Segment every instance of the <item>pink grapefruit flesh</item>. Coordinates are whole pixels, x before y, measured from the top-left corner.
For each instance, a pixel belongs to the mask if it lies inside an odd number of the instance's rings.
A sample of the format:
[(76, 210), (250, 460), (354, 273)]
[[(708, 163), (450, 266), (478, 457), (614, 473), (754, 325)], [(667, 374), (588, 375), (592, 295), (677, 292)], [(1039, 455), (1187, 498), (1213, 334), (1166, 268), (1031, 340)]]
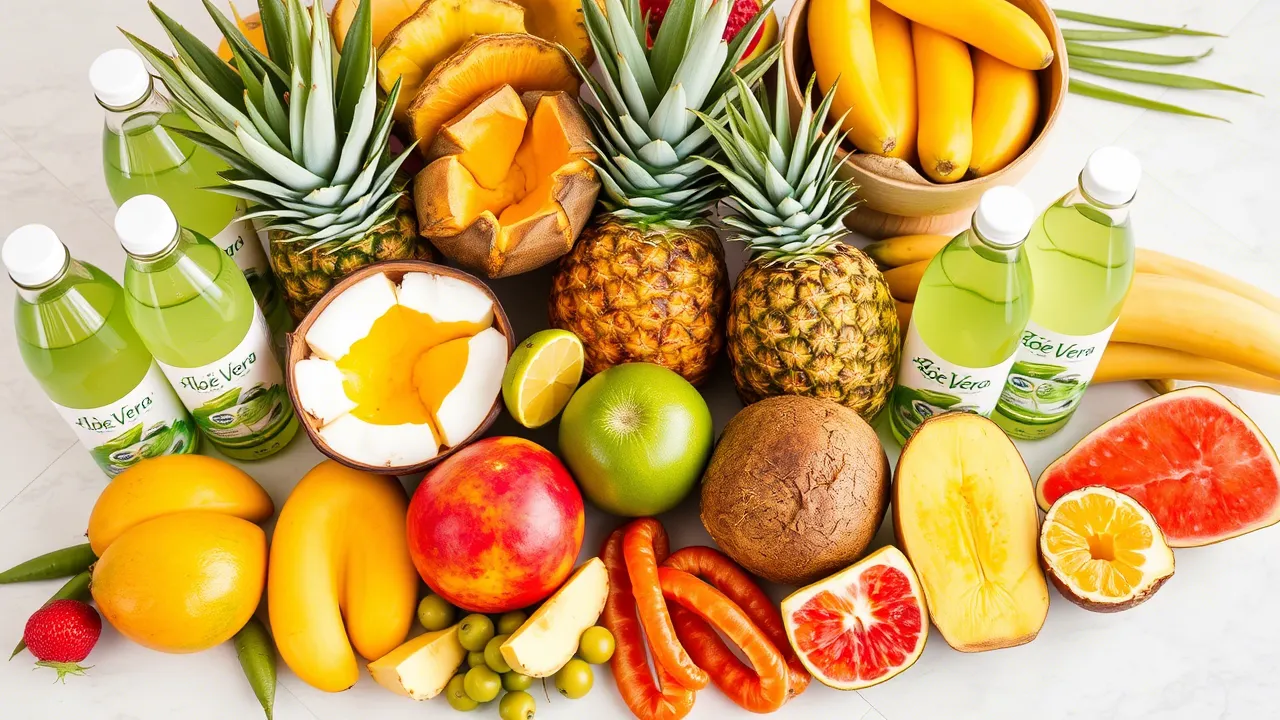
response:
[(1090, 485), (1104, 485), (1134, 498), (1151, 513), (1172, 547), (1200, 546), (1235, 537), (1280, 521), (1280, 461), (1261, 430), (1237, 407), (1212, 388), (1197, 385), (1145, 401), (1099, 427), (1046, 469), (1037, 483), (1038, 504), (1047, 510), (1053, 502), (1068, 492)]
[(922, 652), (928, 635), (927, 610), (922, 589), (909, 560), (896, 548), (889, 545), (843, 571), (799, 590), (782, 601), (781, 608), (789, 640), (805, 666), (820, 682), (837, 689), (856, 690), (886, 681), (911, 666)]

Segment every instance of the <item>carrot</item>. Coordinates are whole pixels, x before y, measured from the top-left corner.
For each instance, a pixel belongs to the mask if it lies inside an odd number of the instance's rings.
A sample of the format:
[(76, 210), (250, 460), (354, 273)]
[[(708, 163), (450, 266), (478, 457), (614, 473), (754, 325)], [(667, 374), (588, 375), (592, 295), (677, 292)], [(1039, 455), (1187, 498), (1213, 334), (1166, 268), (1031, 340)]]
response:
[[(730, 699), (749, 711), (761, 713), (776, 711), (788, 698), (788, 669), (781, 654), (742, 609), (717, 589), (684, 571), (668, 567), (658, 568), (658, 576), (664, 597), (678, 604), (724, 635), (741, 650), (754, 669), (750, 671), (740, 664), (723, 663), (716, 683)], [(691, 636), (692, 644), (702, 643), (709, 636), (698, 633)], [(710, 637), (715, 634), (707, 628)]]
[[(692, 546), (673, 553), (662, 566), (685, 571), (709, 583), (742, 609), (782, 655), (788, 667), (788, 700), (807, 689), (811, 676), (791, 646), (778, 608), (746, 572), (725, 555), (710, 547)], [(736, 664), (745, 670), (741, 662), (705, 622), (696, 617), (688, 617), (682, 622), (674, 607), (673, 616), (680, 639), (699, 666), (707, 670), (715, 683), (727, 694), (725, 676), (737, 670), (721, 670), (727, 664)], [(701, 644), (691, 643), (682, 632), (682, 624), (685, 629), (693, 628), (695, 635), (709, 635)]]
[(643, 629), (653, 651), (655, 664), (662, 666), (684, 687), (693, 690), (703, 689), (710, 679), (706, 672), (695, 664), (678, 640), (658, 580), (658, 564), (667, 554), (668, 542), (665, 530), (657, 520), (652, 518), (638, 518), (625, 527), (623, 541), (623, 555)]
[(0, 573), (0, 584), (43, 580), (75, 576), (89, 568), (97, 559), (88, 542), (50, 552), (28, 560)]
[[(601, 622), (615, 637), (616, 648), (610, 664), (620, 695), (633, 714), (641, 720), (681, 720), (691, 711), (694, 701), (694, 692), (679, 685), (661, 665), (656, 665), (658, 680), (656, 684), (650, 673), (635, 600), (623, 556), (623, 542), (624, 530), (620, 528), (611, 533), (602, 549), (601, 556), (609, 575), (609, 589)], [(665, 557), (667, 552), (666, 537), (663, 533), (660, 544), (655, 537), (654, 550), (657, 557)]]

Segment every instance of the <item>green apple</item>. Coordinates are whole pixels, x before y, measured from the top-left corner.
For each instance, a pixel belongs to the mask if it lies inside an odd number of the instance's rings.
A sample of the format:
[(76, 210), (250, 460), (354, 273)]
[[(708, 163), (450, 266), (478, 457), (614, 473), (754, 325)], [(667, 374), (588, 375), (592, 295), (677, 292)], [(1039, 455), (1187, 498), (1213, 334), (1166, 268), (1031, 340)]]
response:
[(631, 363), (612, 367), (591, 378), (577, 390), (562, 414), (559, 433), (560, 453), (587, 497), (601, 509), (619, 516), (649, 516), (671, 510), (690, 492), (700, 478), (712, 450), (714, 429), (710, 411), (698, 391), (678, 374), (657, 364)]

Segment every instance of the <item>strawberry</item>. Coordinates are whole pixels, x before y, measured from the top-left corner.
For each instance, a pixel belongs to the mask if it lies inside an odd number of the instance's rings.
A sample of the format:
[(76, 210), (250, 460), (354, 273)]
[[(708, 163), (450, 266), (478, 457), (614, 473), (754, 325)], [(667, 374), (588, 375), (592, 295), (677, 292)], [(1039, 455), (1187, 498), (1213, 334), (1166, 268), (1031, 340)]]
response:
[(86, 669), (79, 664), (87, 657), (99, 639), (102, 623), (99, 614), (93, 607), (82, 601), (64, 599), (51, 602), (35, 612), (27, 621), (23, 638), (28, 648), (37, 659), (37, 666), (52, 668), (57, 671), (59, 680), (63, 680), (67, 674), (82, 675)]
[[(741, 31), (761, 11), (761, 4), (756, 0), (735, 0), (731, 10), (723, 36), (724, 40), (729, 41)], [(661, 23), (668, 9), (671, 0), (641, 0), (641, 6), (642, 14), (647, 12), (649, 16), (649, 26), (650, 44), (656, 36)], [(762, 37), (764, 30), (763, 25), (749, 44), (743, 56), (750, 55)]]

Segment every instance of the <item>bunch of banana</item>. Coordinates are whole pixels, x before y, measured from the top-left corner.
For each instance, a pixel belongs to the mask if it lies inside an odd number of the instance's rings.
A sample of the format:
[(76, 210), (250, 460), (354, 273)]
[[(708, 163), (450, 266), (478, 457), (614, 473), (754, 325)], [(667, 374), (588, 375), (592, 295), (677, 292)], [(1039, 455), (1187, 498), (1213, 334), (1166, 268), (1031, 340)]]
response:
[[(1218, 271), (1153, 250), (1138, 249), (1134, 280), (1109, 344), (1094, 377), (1093, 383), (1145, 380), (1158, 392), (1168, 392), (1177, 380), (1219, 384), (1265, 393), (1280, 394), (1280, 299)], [(864, 251), (880, 265), (898, 308), (901, 326), (905, 331), (920, 280), (930, 260), (952, 238), (939, 235), (911, 235), (880, 240), (867, 246)]]

